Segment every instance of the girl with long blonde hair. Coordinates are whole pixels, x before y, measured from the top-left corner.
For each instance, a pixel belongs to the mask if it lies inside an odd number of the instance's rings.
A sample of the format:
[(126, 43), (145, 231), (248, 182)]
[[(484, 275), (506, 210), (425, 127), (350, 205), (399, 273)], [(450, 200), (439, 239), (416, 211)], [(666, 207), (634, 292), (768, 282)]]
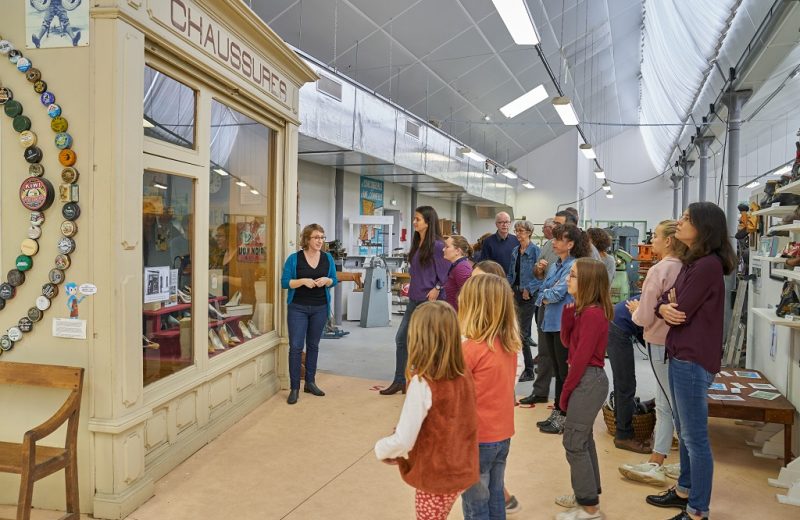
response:
[(480, 480), (464, 492), (461, 498), (465, 520), (489, 518), (505, 518), (504, 474), (511, 438), (514, 433), (514, 416), (517, 355), (521, 348), (521, 340), (512, 289), (505, 278), (492, 274), (482, 274), (469, 278), (460, 291), (458, 316), (464, 341), (462, 345), (466, 367), (474, 380), (478, 421), (477, 441), (479, 450)]
[(416, 519), (421, 520), (446, 520), (458, 494), (478, 480), (477, 421), (474, 383), (465, 364), (456, 314), (452, 307), (443, 301), (421, 303), (410, 319), (408, 331), (408, 361), (405, 376), (409, 383), (406, 399), (394, 434), (378, 441), (375, 447), (376, 456), (385, 463), (399, 466), (402, 479), (416, 489)]

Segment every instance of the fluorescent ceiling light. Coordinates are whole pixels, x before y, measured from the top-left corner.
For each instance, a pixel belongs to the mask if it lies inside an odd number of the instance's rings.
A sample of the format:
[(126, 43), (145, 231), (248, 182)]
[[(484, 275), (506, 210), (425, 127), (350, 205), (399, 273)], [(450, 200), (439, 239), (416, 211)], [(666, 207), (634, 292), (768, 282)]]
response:
[(146, 128), (154, 128), (154, 125), (149, 120), (145, 119), (143, 119), (143, 127)]
[(493, 3), (514, 41), (518, 45), (537, 45), (539, 41), (533, 22), (526, 6), (524, 0), (492, 0)]
[(477, 162), (485, 162), (486, 158), (475, 152), (471, 148), (467, 147), (463, 147), (458, 149), (458, 153), (465, 157)]
[(754, 180), (745, 186), (747, 188), (754, 188), (760, 185), (760, 182)]
[(250, 189), (250, 193), (252, 193), (254, 195), (259, 195), (259, 191), (255, 189)]
[(567, 97), (555, 97), (552, 101), (553, 105), (564, 125), (573, 126), (578, 125), (579, 121), (576, 113), (569, 98)]
[(605, 179), (606, 177), (603, 169), (602, 168), (594, 170), (594, 173), (597, 179)]
[(521, 185), (524, 187), (528, 189), (535, 189), (535, 186), (531, 183), (529, 182), (525, 182)]
[(161, 184), (157, 182), (156, 182), (152, 185), (156, 188), (164, 190), (166, 190), (169, 188), (165, 185)]
[(505, 170), (505, 169), (500, 173), (506, 177), (510, 179), (517, 179), (518, 177), (518, 175), (513, 172), (509, 170)]
[(774, 172), (773, 175), (780, 176), (790, 173), (792, 169), (792, 165), (785, 165)]
[(580, 148), (580, 150), (587, 159), (592, 160), (596, 159), (596, 155), (594, 151), (592, 146), (589, 144), (581, 144), (579, 148)]
[(609, 191), (606, 193), (606, 197), (609, 199), (613, 199), (614, 196), (612, 192), (610, 191)]
[(227, 176), (230, 174), (222, 168), (220, 167), (221, 168), (216, 168), (213, 170), (221, 176)]
[(239, 180), (235, 183), (239, 186), (242, 187), (246, 187), (247, 185), (248, 184), (240, 180)]
[(539, 85), (539, 86), (521, 96), (500, 108), (500, 111), (508, 118), (512, 118), (527, 110), (548, 98), (548, 93), (543, 85)]
[(611, 186), (606, 182), (604, 182), (602, 186), (601, 186), (604, 191), (609, 191), (611, 190)]

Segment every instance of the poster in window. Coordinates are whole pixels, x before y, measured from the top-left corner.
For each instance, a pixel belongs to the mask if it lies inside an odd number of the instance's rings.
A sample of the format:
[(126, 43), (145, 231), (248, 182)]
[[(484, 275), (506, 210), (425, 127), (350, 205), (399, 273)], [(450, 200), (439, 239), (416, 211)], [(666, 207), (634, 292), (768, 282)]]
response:
[(258, 217), (247, 217), (244, 222), (239, 222), (236, 224), (237, 236), (237, 258), (240, 263), (247, 263), (256, 264), (266, 262), (265, 249), (265, 237), (266, 229), (263, 219)]
[[(382, 215), (384, 207), (384, 185), (383, 181), (361, 176), (360, 181), (360, 215)], [(359, 232), (359, 254), (363, 255), (378, 254), (383, 253), (377, 244), (382, 244), (382, 226), (361, 225)]]
[(26, 3), (26, 45), (28, 49), (35, 48), (55, 48), (89, 46), (89, 10), (90, 2), (86, 0), (30, 0)]
[(145, 304), (156, 302), (167, 302), (170, 298), (171, 272), (170, 266), (160, 266), (156, 267), (144, 267), (144, 297), (143, 301)]

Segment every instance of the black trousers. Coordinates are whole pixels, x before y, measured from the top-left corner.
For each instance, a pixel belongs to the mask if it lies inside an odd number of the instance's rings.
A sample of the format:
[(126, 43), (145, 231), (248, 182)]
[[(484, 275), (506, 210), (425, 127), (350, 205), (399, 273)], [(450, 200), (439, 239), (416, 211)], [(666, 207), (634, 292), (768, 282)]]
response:
[(523, 299), (521, 290), (514, 289), (517, 316), (519, 322), (522, 339), (522, 349), (525, 370), (533, 372), (534, 368), (533, 358), (531, 348), (533, 341), (531, 336), (532, 328), (532, 323), (536, 308), (535, 304), (535, 300), (532, 295), (528, 300)]
[[(556, 383), (555, 386), (554, 409), (561, 411), (559, 402), (564, 382), (567, 376), (568, 370), (567, 358), (568, 352), (561, 341), (560, 336), (560, 332), (543, 332), (540, 336), (539, 346), (540, 352), (546, 352), (547, 357), (551, 360)], [(536, 394), (540, 396), (545, 394)]]
[(612, 322), (609, 326), (607, 352), (612, 370), (616, 424), (616, 431), (615, 438), (621, 440), (632, 439), (634, 435), (632, 420), (635, 409), (636, 378), (635, 373), (633, 338)]

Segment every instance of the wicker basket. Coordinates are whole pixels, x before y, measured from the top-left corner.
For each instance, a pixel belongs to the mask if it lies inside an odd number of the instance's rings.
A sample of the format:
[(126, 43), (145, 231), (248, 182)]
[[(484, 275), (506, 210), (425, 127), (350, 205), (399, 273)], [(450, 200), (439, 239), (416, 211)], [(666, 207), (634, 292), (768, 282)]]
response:
[[(644, 414), (634, 414), (632, 422), (634, 431), (634, 438), (641, 442), (647, 442), (651, 437), (655, 426), (656, 416), (654, 410)], [(602, 408), (604, 420), (610, 435), (614, 436), (616, 432), (615, 412), (608, 407), (605, 403)]]

